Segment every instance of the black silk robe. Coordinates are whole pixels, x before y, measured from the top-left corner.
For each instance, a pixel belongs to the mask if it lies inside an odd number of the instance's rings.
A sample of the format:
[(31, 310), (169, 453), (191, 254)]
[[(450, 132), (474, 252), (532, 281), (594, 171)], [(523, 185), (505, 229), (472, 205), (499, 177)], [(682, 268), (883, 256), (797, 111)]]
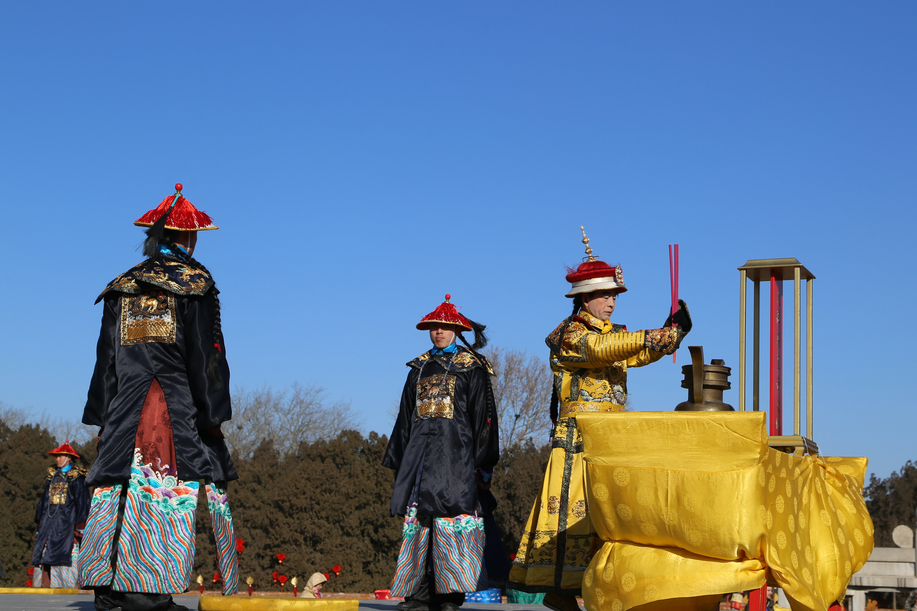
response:
[(52, 466), (48, 471), (44, 492), (36, 510), (35, 521), (38, 525), (38, 533), (32, 559), (32, 565), (70, 566), (75, 536), (75, 529), (83, 527), (88, 517), (90, 506), (90, 499), (84, 476), (85, 472), (73, 467), (66, 473)]
[(222, 387), (217, 389), (205, 372), (208, 357), (214, 345), (213, 332), (216, 310), (216, 289), (210, 275), (179, 257), (165, 257), (145, 261), (112, 281), (99, 297), (104, 303), (101, 332), (97, 347), (97, 359), (82, 420), (84, 424), (102, 427), (98, 457), (87, 474), (87, 485), (119, 484), (129, 479), (142, 408), (155, 380), (159, 382), (168, 410), (168, 421), (162, 430), (171, 431), (178, 479), (185, 481), (207, 479), (220, 483), (238, 478), (219, 426), (231, 418), (229, 367), (225, 358), (220, 359), (219, 374)]
[(499, 457), (497, 412), (490, 381), (492, 370), (489, 363), (480, 360), (467, 349), (459, 347), (455, 356), (426, 353), (406, 364), (411, 367), (403, 392), (398, 415), (382, 464), (396, 471), (396, 475), (390, 509), (392, 515), (404, 515), (416, 484), (419, 515), (444, 516), (452, 517), (481, 511), (475, 474), (476, 467), (491, 471)]

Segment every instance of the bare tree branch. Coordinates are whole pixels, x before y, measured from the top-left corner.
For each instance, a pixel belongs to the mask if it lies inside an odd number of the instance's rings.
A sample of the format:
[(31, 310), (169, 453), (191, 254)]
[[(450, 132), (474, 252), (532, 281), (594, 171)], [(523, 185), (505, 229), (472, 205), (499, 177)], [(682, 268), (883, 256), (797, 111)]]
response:
[(347, 402), (338, 401), (330, 402), (326, 397), (325, 389), (312, 385), (304, 386), (296, 384), (280, 391), (266, 387), (250, 392), (238, 388), (233, 394), (233, 419), (223, 427), (223, 432), (234, 454), (241, 459), (248, 459), (264, 439), (270, 440), (281, 455), (286, 455), (296, 452), (301, 443), (311, 443), (318, 439), (328, 439), (336, 436), (344, 429), (358, 428), (360, 424)]
[(50, 416), (46, 411), (37, 415), (29, 409), (14, 408), (0, 401), (0, 420), (15, 430), (26, 424), (33, 423), (45, 428), (58, 443), (63, 443), (67, 441), (73, 445), (78, 445), (95, 438), (98, 429), (84, 425), (78, 421), (69, 419), (59, 416)]
[(85, 425), (77, 421), (65, 419), (61, 417), (50, 417), (43, 413), (38, 422), (48, 430), (51, 434), (59, 443), (68, 442), (72, 445), (79, 445), (95, 439), (99, 428)]
[(535, 356), (528, 356), (525, 351), (509, 350), (492, 347), (484, 353), (493, 365), (496, 375), (494, 389), (498, 412), (501, 442), (502, 447), (509, 448), (530, 438), (538, 447), (543, 443), (551, 429), (549, 406), (553, 376), (545, 361)]
[(30, 413), (26, 410), (19, 408), (15, 408), (6, 404), (7, 403), (0, 402), (0, 420), (7, 424), (11, 429), (16, 430), (25, 424), (31, 421)]

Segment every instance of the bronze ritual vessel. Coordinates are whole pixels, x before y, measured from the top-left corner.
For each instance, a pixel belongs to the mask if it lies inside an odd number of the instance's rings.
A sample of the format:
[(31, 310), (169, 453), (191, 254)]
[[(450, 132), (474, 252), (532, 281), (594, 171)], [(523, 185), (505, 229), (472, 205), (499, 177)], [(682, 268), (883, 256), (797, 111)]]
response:
[(735, 411), (732, 406), (723, 402), (723, 392), (731, 388), (729, 378), (731, 371), (731, 367), (726, 367), (722, 359), (713, 359), (710, 365), (704, 365), (703, 347), (690, 345), (689, 349), (693, 363), (682, 367), (684, 377), (681, 386), (688, 389), (688, 400), (677, 405), (674, 411)]

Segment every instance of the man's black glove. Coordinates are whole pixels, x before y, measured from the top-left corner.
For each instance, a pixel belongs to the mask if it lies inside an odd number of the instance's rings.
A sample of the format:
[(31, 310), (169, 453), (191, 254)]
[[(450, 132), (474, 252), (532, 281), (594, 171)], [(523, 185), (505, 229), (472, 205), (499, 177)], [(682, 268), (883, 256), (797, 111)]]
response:
[(692, 321), (686, 303), (682, 300), (678, 299), (679, 308), (674, 315), (669, 315), (664, 325), (664, 328), (670, 327), (675, 324), (686, 334), (691, 331), (692, 325)]

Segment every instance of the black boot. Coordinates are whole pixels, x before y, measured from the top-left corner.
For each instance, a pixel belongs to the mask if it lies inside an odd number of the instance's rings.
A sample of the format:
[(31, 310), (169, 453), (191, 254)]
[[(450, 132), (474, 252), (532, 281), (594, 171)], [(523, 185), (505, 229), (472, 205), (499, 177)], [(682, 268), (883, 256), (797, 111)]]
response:
[(114, 592), (109, 586), (96, 586), (94, 589), (94, 603), (96, 611), (103, 611), (116, 610), (120, 611), (122, 606), (122, 598), (118, 592)]
[(397, 605), (398, 611), (431, 611), (430, 607), (431, 593), (431, 585), (432, 581), (428, 573), (424, 573), (417, 590), (410, 595), (405, 597), (405, 600)]
[(554, 592), (549, 592), (545, 595), (543, 605), (554, 611), (582, 611), (574, 594), (561, 594)]
[(176, 604), (170, 594), (127, 592), (114, 591), (110, 586), (99, 586), (94, 588), (94, 599), (96, 611), (119, 611), (123, 609), (133, 611), (189, 611), (186, 607)]
[(436, 594), (434, 601), (438, 609), (435, 611), (458, 611), (465, 600), (465, 593), (445, 593), (443, 594)]

